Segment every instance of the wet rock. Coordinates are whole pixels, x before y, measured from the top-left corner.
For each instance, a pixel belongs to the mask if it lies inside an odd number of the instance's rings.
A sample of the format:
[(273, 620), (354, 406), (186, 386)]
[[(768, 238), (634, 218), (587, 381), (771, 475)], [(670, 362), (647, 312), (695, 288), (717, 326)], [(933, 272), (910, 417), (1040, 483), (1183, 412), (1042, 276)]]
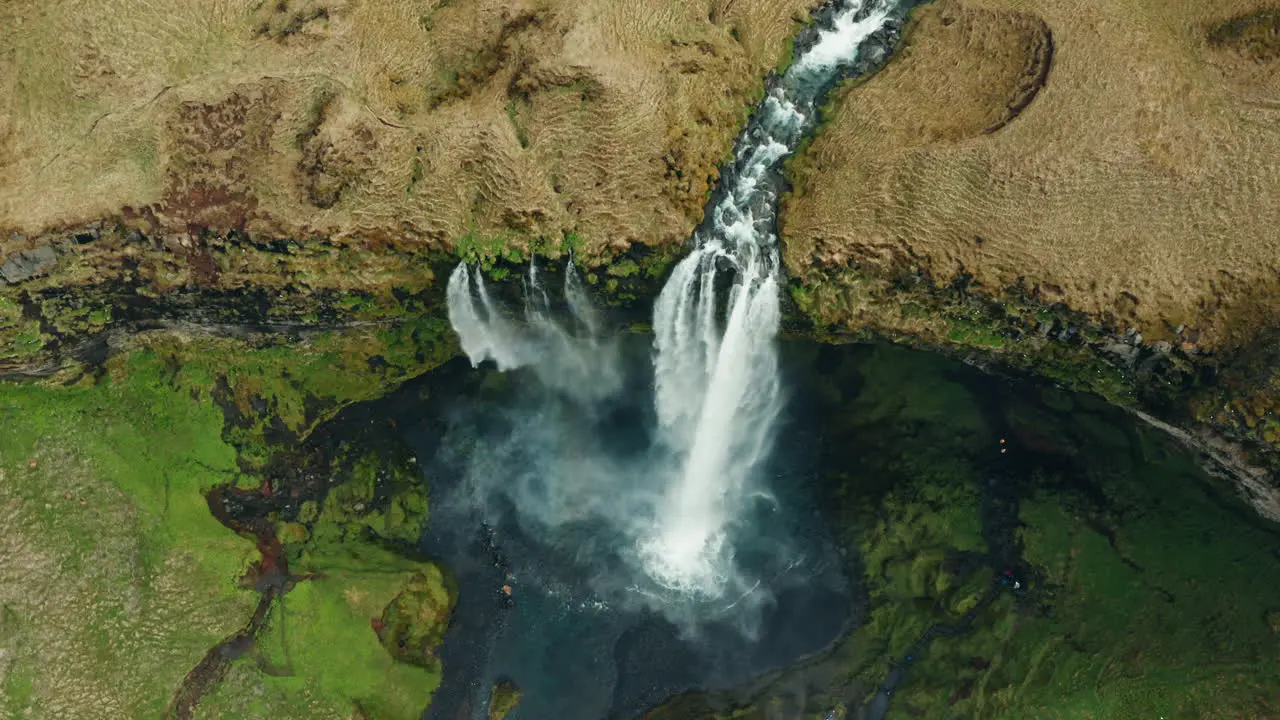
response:
[(519, 702), (522, 694), (521, 689), (514, 683), (506, 678), (492, 685), (488, 710), (488, 716), (490, 720), (501, 720), (507, 717)]
[(1103, 346), (1103, 350), (1117, 356), (1130, 365), (1134, 364), (1140, 349), (1122, 342), (1116, 342), (1112, 341)]
[(0, 267), (0, 276), (4, 283), (17, 283), (46, 272), (56, 266), (57, 260), (54, 250), (51, 246), (45, 246), (33, 250), (23, 251), (10, 256), (6, 260)]

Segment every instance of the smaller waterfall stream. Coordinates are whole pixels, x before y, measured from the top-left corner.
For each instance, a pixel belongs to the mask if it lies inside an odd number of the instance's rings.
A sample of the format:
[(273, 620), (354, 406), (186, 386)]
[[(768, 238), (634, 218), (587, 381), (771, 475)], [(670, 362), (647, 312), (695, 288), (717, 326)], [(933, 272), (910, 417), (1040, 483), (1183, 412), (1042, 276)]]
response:
[[(735, 161), (725, 172), (715, 200), (694, 237), (692, 251), (675, 267), (654, 308), (654, 406), (657, 426), (648, 465), (630, 474), (633, 487), (618, 490), (633, 495), (613, 499), (629, 508), (626, 533), (633, 545), (621, 555), (638, 563), (658, 591), (705, 602), (727, 597), (731, 605), (760, 584), (741, 576), (734, 562), (733, 524), (770, 492), (756, 477), (769, 452), (782, 402), (774, 342), (780, 318), (780, 258), (775, 229), (781, 165), (815, 124), (818, 98), (842, 75), (879, 62), (905, 16), (905, 3), (892, 0), (849, 0), (834, 6), (809, 45), (781, 77), (774, 79), (763, 102), (736, 143)], [(481, 275), (460, 264), (448, 282), (449, 318), (473, 364), (492, 359), (502, 370), (532, 365), (542, 382), (574, 394), (581, 401), (607, 396), (621, 386), (619, 372), (579, 278), (571, 266), (566, 274), (567, 313), (554, 314), (536, 267), (531, 265), (526, 282), (524, 323), (510, 321), (490, 295)], [(602, 483), (601, 493), (619, 489)]]

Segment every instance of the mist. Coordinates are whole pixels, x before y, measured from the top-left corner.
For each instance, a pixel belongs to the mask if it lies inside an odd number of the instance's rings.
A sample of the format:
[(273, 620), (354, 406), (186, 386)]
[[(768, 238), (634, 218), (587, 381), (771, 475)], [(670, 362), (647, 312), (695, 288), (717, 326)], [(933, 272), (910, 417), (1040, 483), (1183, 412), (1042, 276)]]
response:
[(761, 611), (773, 602), (772, 582), (805, 562), (784, 528), (788, 512), (761, 473), (770, 457), (783, 402), (775, 340), (780, 320), (781, 265), (776, 227), (782, 164), (816, 123), (818, 98), (870, 48), (870, 61), (883, 56), (883, 36), (894, 34), (906, 11), (891, 0), (854, 0), (837, 4), (808, 36), (789, 70), (771, 81), (766, 96), (736, 142), (735, 154), (692, 241), (691, 251), (677, 264), (655, 303), (651, 363), (625, 363), (617, 338), (607, 337), (572, 264), (566, 269), (562, 303), (554, 303), (533, 262), (525, 279), (523, 318), (513, 317), (491, 296), (482, 276), (461, 263), (451, 276), (448, 289), (449, 318), (474, 366), (491, 360), (502, 371), (523, 369), (526, 396), (508, 410), (501, 431), (487, 431), (467, 470), (468, 501), (488, 515), (514, 513), (525, 530), (586, 570), (585, 581), (601, 602), (644, 606), (662, 613), (690, 634), (709, 620), (728, 620), (748, 635), (758, 632)]
[[(803, 557), (782, 527), (786, 524), (763, 472), (781, 400), (774, 369), (765, 363), (752, 368), (768, 375), (764, 397), (757, 386), (715, 384), (702, 368), (673, 383), (673, 368), (652, 361), (662, 353), (645, 347), (644, 339), (601, 336), (599, 322), (573, 266), (566, 268), (562, 307), (552, 302), (535, 264), (527, 274), (523, 316), (497, 304), (480, 276), (461, 266), (450, 281), (451, 319), (474, 366), (488, 361), (511, 373), (513, 396), (502, 408), (482, 418), (463, 410), (456, 414), (450, 432), (468, 438), (464, 489), (450, 500), (469, 504), (492, 528), (514, 518), (522, 531), (577, 567), (582, 588), (553, 588), (614, 609), (656, 611), (691, 636), (708, 623), (730, 624), (748, 637), (759, 632), (761, 613), (772, 605), (774, 581), (803, 565)], [(733, 407), (706, 410), (705, 394), (728, 396)], [(740, 404), (743, 391), (753, 399)], [(756, 412), (753, 423), (742, 412)]]

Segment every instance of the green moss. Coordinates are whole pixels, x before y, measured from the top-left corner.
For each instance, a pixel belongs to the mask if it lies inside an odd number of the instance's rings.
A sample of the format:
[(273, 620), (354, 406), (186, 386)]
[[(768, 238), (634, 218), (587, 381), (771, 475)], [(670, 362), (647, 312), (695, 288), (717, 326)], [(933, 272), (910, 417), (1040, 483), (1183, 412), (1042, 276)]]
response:
[(948, 568), (946, 558), (960, 552), (980, 552), (985, 550), (979, 523), (979, 498), (972, 486), (948, 480), (946, 484), (924, 483), (903, 487), (886, 497), (875, 513), (879, 518), (858, 540), (867, 570), (873, 608), (865, 626), (854, 635), (858, 650), (852, 665), (877, 673), (880, 657), (900, 657), (929, 626), (937, 622), (953, 622), (977, 601), (990, 584), (989, 572), (971, 572), (961, 575)]
[(520, 701), (523, 692), (513, 683), (505, 680), (497, 683), (492, 687), (488, 707), (488, 720), (504, 720)]
[[(1047, 489), (1023, 504), (1021, 537), (1027, 561), (1040, 569), (1045, 612), (1018, 611), (1008, 595), (986, 609), (970, 635), (938, 639), (895, 695), (895, 705), (926, 715), (948, 713), (975, 718), (1141, 718), (1158, 717), (1251, 718), (1266, 715), (1280, 687), (1280, 650), (1264, 619), (1273, 599), (1264, 589), (1280, 584), (1280, 560), (1269, 552), (1275, 541), (1265, 531), (1240, 523), (1236, 508), (1218, 504), (1189, 463), (1166, 455), (1154, 444), (1142, 452), (1155, 461), (1137, 465), (1107, 483), (1106, 511), (1071, 510), (1081, 504)], [(920, 505), (888, 503), (883, 522), (864, 539), (873, 586), (873, 610), (867, 626), (856, 633), (854, 644), (892, 658), (936, 617), (912, 599), (937, 598), (937, 541), (959, 547), (972, 542), (972, 527), (952, 532), (944, 515), (977, 512), (972, 503), (945, 503), (918, 514)], [(924, 534), (897, 545), (884, 529), (905, 527)], [(1131, 451), (1108, 427), (1118, 457)], [(1111, 528), (1112, 537), (1105, 537), (1098, 528)], [(972, 599), (952, 606), (957, 612)]]
[[(889, 279), (846, 269), (829, 273), (814, 270), (800, 283), (793, 282), (791, 291), (803, 323), (811, 326), (806, 335), (829, 341), (854, 340), (878, 337), (965, 358), (1031, 372), (1058, 382), (1071, 389), (1094, 392), (1117, 404), (1133, 405), (1140, 390), (1159, 392), (1164, 385), (1178, 385), (1183, 381), (1141, 377), (1103, 350), (1113, 339), (1103, 328), (1090, 324), (1085, 316), (1052, 310), (1013, 290), (999, 300), (955, 288), (939, 288), (911, 275)], [(1073, 329), (1071, 339), (1059, 339), (1042, 332), (1044, 326)], [(1172, 363), (1167, 369), (1174, 377), (1183, 370)]]
[[(909, 649), (937, 623), (953, 628), (972, 611), (965, 632), (940, 632), (911, 662), (885, 716), (992, 720), (1035, 718), (1259, 718), (1273, 711), (1280, 687), (1280, 605), (1271, 589), (1280, 586), (1280, 546), (1273, 526), (1265, 525), (1227, 488), (1220, 487), (1169, 439), (1094, 396), (970, 377), (935, 356), (880, 346), (828, 351), (782, 344), (814, 370), (795, 391), (806, 412), (821, 416), (826, 445), (820, 462), (837, 488), (827, 507), (838, 510), (845, 543), (857, 549), (869, 602), (864, 622), (825, 656), (738, 692), (688, 698), (652, 714), (655, 720), (724, 717), (762, 719), (783, 711), (792, 717), (823, 718), (843, 701), (865, 702)], [(1016, 573), (1017, 588), (992, 583), (1008, 567)]]
[(421, 572), (410, 575), (383, 611), (378, 624), (377, 633), (380, 641), (389, 653), (398, 660), (436, 672), (440, 672), (440, 662), (435, 652), (442, 641), (455, 600), (447, 588), (442, 574), (436, 566), (427, 564)]
[(310, 534), (307, 528), (304, 524), (293, 522), (282, 522), (277, 524), (275, 530), (277, 539), (282, 543), (286, 545), (295, 545), (303, 543), (310, 539)]
[(579, 234), (575, 232), (564, 232), (562, 238), (562, 245), (566, 251), (576, 254), (580, 254), (586, 245), (584, 238)]
[(287, 592), (276, 605), (259, 640), (256, 660), (233, 669), (224, 682), (200, 705), (199, 716), (207, 718), (262, 718), (363, 717), (390, 720), (409, 720), (420, 717), (440, 681), (439, 664), (399, 662), (379, 639), (378, 627), (383, 617), (413, 603), (404, 600), (418, 592), (446, 604), (431, 606), (436, 612), (426, 634), (414, 629), (419, 637), (438, 637), (453, 599), (438, 569), (429, 564), (412, 561), (363, 543), (349, 543), (331, 555), (311, 557), (299, 570), (315, 575)]
[(259, 347), (247, 347), (240, 341), (216, 338), (198, 338), (183, 342), (168, 334), (144, 338), (144, 354), (170, 370), (172, 383), (207, 399), (216, 399), (229, 415), (225, 436), (239, 449), (244, 460), (261, 467), (274, 451), (297, 441), (348, 403), (380, 396), (407, 379), (445, 362), (455, 351), (455, 339), (443, 318), (422, 318), (398, 323), (384, 328), (320, 333), (301, 343), (287, 344), (280, 339)]
[(795, 40), (799, 33), (794, 33), (787, 38), (780, 52), (779, 58), (775, 64), (775, 72), (780, 75), (785, 74), (795, 59)]
[[(210, 401), (197, 401), (167, 380), (167, 371), (151, 356), (112, 362), (102, 382), (63, 387), (0, 383), (0, 501), (17, 516), (5, 529), (6, 539), (27, 539), (20, 562), (29, 563), (29, 581), (61, 588), (57, 599), (37, 597), (32, 604), (6, 607), (5, 633), (15, 633), (11, 689), (0, 696), (0, 715), (22, 716), (26, 706), (75, 708), (84, 687), (102, 687), (102, 699), (130, 717), (159, 717), (178, 683), (209, 647), (242, 626), (252, 611), (256, 594), (238, 588), (238, 577), (255, 552), (253, 544), (228, 531), (210, 515), (203, 491), (239, 476), (234, 449), (221, 439), (222, 415)], [(44, 565), (43, 557), (58, 557), (55, 567)], [(48, 673), (53, 666), (64, 668), (68, 676)]]
[(335, 308), (341, 311), (357, 314), (362, 312), (366, 313), (377, 309), (377, 302), (373, 297), (365, 293), (350, 293), (345, 295), (334, 304)]
[(792, 283), (789, 287), (789, 291), (792, 299), (796, 304), (798, 310), (802, 313), (808, 314), (814, 311), (813, 303), (815, 299), (810, 289), (798, 283)]
[[(1004, 651), (1009, 668), (1033, 667), (1035, 672), (1016, 693), (1009, 687), (991, 687), (989, 704), (1008, 717), (1016, 706), (1048, 706), (1057, 712), (1047, 717), (1073, 717), (1088, 713), (1099, 717), (1138, 718), (1157, 713), (1170, 717), (1257, 717), (1271, 706), (1280, 682), (1274, 636), (1269, 638), (1262, 620), (1270, 598), (1256, 589), (1280, 582), (1280, 566), (1251, 535), (1225, 515), (1188, 487), (1151, 478), (1161, 491), (1178, 496), (1160, 511), (1121, 526), (1116, 546), (1046, 497), (1025, 506), (1027, 557), (1046, 569), (1056, 597), (1052, 617), (1026, 625)], [(1204, 528), (1199, 541), (1187, 542), (1192, 528)], [(1247, 668), (1268, 668), (1251, 675)]]
[(465, 262), (477, 265), (488, 274), (495, 270), (496, 263), (501, 262), (516, 264), (528, 261), (526, 256), (509, 233), (503, 233), (491, 235), (484, 235), (472, 230), (457, 241), (455, 251), (459, 259)]
[(628, 278), (637, 275), (640, 271), (639, 265), (633, 260), (627, 258), (611, 264), (605, 269), (607, 274), (616, 278)]
[(412, 543), (419, 539), (428, 517), (427, 493), (420, 476), (414, 468), (403, 463), (393, 463), (373, 453), (367, 453), (348, 465), (344, 458), (337, 458), (324, 470), (337, 483), (325, 496), (323, 504), (317, 513), (315, 503), (299, 512), (298, 520), (309, 528), (311, 541), (300, 550), (305, 553), (328, 552), (330, 547), (365, 537), (370, 533), (384, 540)]
[(41, 316), (61, 334), (68, 335), (99, 332), (112, 320), (112, 312), (110, 308), (92, 301), (73, 295), (65, 295), (46, 300), (42, 303)]
[(29, 326), (29, 328), (12, 335), (9, 341), (10, 356), (19, 359), (34, 356), (42, 350), (46, 341), (46, 336), (39, 332), (38, 328)]
[(0, 328), (9, 325), (14, 324), (21, 318), (21, 306), (16, 300), (0, 294)]
[(1004, 346), (1005, 340), (995, 331), (985, 325), (964, 319), (950, 319), (951, 328), (947, 334), (947, 338), (956, 344), (983, 348), (998, 349)]

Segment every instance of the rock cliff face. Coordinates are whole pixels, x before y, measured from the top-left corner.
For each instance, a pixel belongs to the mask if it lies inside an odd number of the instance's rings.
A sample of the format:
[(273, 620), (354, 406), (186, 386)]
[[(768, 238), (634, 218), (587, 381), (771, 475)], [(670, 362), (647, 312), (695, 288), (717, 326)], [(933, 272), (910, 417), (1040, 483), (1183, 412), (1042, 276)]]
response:
[[(1274, 364), (1260, 357), (1275, 329), (1274, 310), (1280, 300), (1280, 235), (1272, 225), (1280, 213), (1280, 72), (1275, 7), (1254, 1), (1138, 5), (1096, 1), (971, 2), (940, 0), (918, 10), (895, 59), (881, 73), (836, 92), (824, 128), (791, 167), (794, 189), (781, 214), (789, 268), (798, 279), (797, 300), (822, 327), (840, 333), (872, 331), (1026, 367), (1190, 424), (1202, 422), (1270, 452), (1280, 438), (1273, 416)], [(1280, 495), (1273, 488), (1263, 506), (1280, 518)]]
[[(533, 251), (604, 267), (587, 278), (615, 303), (643, 300), (690, 231), (768, 68), (779, 63), (813, 1), (722, 0), (703, 9), (659, 0), (636, 3), (293, 2), (180, 4), (169, 13), (124, 3), (95, 5), (93, 23), (61, 6), (13, 2), (1, 10), (0, 203), (0, 374), (45, 376), (119, 346), (122, 335), (156, 327), (245, 332), (363, 332), (441, 310), (437, 272), (460, 256), (499, 275)], [(977, 362), (1025, 369), (1214, 436), (1196, 441), (1230, 457), (1244, 457), (1222, 435), (1254, 458), (1230, 463), (1257, 488), (1272, 487), (1252, 465), (1280, 468), (1280, 380), (1272, 355), (1280, 240), (1268, 220), (1280, 216), (1277, 115), (1277, 9), (1254, 1), (1137, 8), (1104, 0), (970, 3), (941, 0), (918, 9), (902, 46), (885, 70), (835, 93), (822, 132), (795, 158), (781, 220), (800, 331), (834, 339), (877, 335), (966, 355)], [(1280, 518), (1280, 493), (1261, 489), (1258, 504)]]

